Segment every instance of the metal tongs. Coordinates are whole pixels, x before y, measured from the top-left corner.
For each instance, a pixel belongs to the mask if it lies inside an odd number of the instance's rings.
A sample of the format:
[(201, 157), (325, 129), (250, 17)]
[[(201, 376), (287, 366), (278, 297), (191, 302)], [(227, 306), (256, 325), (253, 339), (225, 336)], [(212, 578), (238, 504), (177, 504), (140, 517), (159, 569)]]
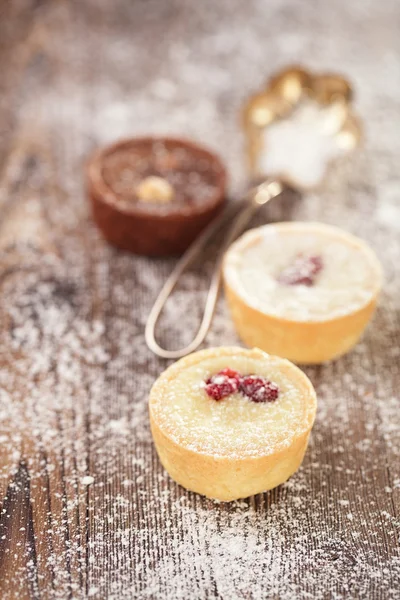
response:
[(343, 77), (335, 74), (314, 75), (299, 67), (290, 67), (274, 76), (268, 83), (265, 89), (250, 98), (244, 108), (243, 121), (246, 138), (250, 180), (261, 182), (251, 188), (244, 198), (243, 204), (227, 231), (218, 254), (212, 275), (201, 324), (195, 337), (186, 347), (176, 350), (168, 350), (161, 347), (155, 339), (155, 328), (163, 308), (183, 273), (219, 229), (226, 218), (225, 212), (210, 224), (183, 255), (166, 281), (149, 315), (145, 330), (145, 339), (150, 350), (160, 357), (171, 359), (180, 358), (197, 349), (204, 340), (211, 326), (219, 291), (223, 258), (226, 250), (244, 229), (259, 208), (282, 193), (287, 185), (302, 192), (314, 189), (322, 182), (328, 166), (333, 160), (349, 152), (359, 144), (362, 132), (359, 120), (351, 110), (353, 95), (350, 85)]

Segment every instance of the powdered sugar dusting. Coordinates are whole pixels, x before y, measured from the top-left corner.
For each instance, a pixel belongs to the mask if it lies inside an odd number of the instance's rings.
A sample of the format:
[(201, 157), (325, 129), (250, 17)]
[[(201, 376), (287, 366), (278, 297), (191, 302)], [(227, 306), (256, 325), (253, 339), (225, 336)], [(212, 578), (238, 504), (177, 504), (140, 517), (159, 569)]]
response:
[(300, 104), (289, 117), (283, 119), (264, 129), (263, 134), (263, 150), (260, 154), (259, 161), (259, 170), (268, 177), (282, 177), (296, 186), (307, 188), (320, 184), (331, 161), (342, 154), (344, 150), (340, 145), (339, 131), (347, 112), (339, 109), (340, 107), (334, 105), (322, 108), (314, 101), (309, 100)]
[[(235, 290), (252, 306), (263, 312), (288, 319), (300, 321), (321, 321), (331, 319), (354, 312), (372, 300), (380, 289), (382, 280), (381, 268), (373, 253), (365, 245), (337, 229), (318, 224), (306, 223), (269, 225), (259, 229), (248, 232), (237, 241), (227, 253), (224, 270), (225, 277), (230, 287)], [(313, 285), (286, 285), (284, 279), (288, 272), (288, 281), (294, 274), (287, 270), (304, 256), (317, 256), (323, 265)]]
[[(309, 383), (300, 372), (286, 361), (266, 355), (259, 351), (248, 351), (234, 347), (222, 348), (216, 350), (201, 352), (175, 364), (160, 377), (151, 392), (150, 408), (152, 416), (165, 435), (184, 448), (217, 457), (241, 458), (266, 456), (287, 448), (312, 427), (315, 411), (315, 395), (310, 391)], [(255, 373), (275, 382), (279, 389), (279, 398), (273, 403), (255, 403), (239, 392), (233, 393), (228, 398), (217, 402), (208, 396), (202, 385), (213, 373), (220, 371), (227, 366), (245, 374)]]

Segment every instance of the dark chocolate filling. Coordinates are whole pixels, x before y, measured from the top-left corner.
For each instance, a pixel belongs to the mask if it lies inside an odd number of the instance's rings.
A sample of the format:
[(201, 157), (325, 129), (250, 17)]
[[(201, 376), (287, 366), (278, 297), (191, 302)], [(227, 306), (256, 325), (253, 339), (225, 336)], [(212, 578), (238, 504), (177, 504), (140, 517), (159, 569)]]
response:
[[(169, 182), (173, 189), (174, 193), (168, 205), (175, 208), (180, 205), (193, 206), (204, 203), (215, 195), (215, 191), (218, 187), (220, 174), (216, 169), (213, 161), (203, 156), (198, 156), (192, 152), (190, 148), (168, 148), (161, 142), (147, 142), (138, 147), (128, 147), (116, 149), (110, 154), (103, 157), (102, 174), (105, 182), (121, 202), (145, 204), (138, 197), (136, 191), (139, 184), (146, 178), (150, 176), (162, 177)], [(162, 204), (164, 211), (167, 205)], [(149, 204), (156, 206), (157, 202)]]

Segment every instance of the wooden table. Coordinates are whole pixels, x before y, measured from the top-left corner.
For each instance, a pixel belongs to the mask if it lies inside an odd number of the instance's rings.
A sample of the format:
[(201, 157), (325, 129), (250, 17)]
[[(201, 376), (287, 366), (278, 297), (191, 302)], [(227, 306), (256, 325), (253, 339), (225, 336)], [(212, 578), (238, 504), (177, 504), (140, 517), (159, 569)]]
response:
[[(215, 2), (93, 0), (84, 2), (18, 0), (0, 4), (0, 42), (1, 337), (0, 348), (0, 598), (225, 599), (400, 599), (399, 513), (400, 509), (399, 355), (400, 313), (400, 181), (398, 169), (400, 118), (400, 7), (396, 0), (375, 3), (353, 2), (226, 0)], [(306, 368), (319, 395), (319, 413), (304, 466), (288, 483), (269, 493), (231, 504), (216, 504), (175, 486), (160, 466), (150, 436), (146, 405), (149, 386), (167, 363), (152, 356), (144, 344), (143, 328), (150, 305), (174, 261), (151, 260), (117, 252), (106, 245), (92, 223), (86, 203), (82, 176), (85, 157), (98, 145), (126, 135), (152, 132), (184, 134), (208, 144), (223, 156), (231, 172), (231, 193), (236, 199), (245, 181), (241, 137), (237, 115), (244, 98), (277, 68), (298, 60), (312, 68), (341, 70), (355, 82), (359, 111), (367, 126), (365, 149), (333, 170), (320, 194), (286, 197), (270, 206), (257, 220), (312, 219), (336, 224), (363, 237), (374, 247), (385, 267), (386, 285), (376, 317), (359, 346), (346, 357), (326, 366)], [(186, 277), (165, 317), (164, 328), (170, 343), (185, 342), (194, 329), (204, 295), (206, 267)], [(207, 344), (238, 343), (222, 299)]]

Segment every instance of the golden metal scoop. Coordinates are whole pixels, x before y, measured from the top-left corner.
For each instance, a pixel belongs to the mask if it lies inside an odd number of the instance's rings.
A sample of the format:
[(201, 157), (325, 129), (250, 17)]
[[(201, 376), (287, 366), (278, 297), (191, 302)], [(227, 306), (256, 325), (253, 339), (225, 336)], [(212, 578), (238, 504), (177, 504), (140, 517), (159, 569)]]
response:
[(328, 167), (332, 161), (354, 149), (361, 139), (361, 126), (359, 120), (352, 112), (352, 91), (349, 83), (341, 76), (334, 74), (314, 75), (299, 67), (291, 67), (274, 76), (268, 83), (265, 89), (250, 98), (244, 109), (243, 117), (247, 146), (247, 153), (250, 179), (257, 184), (250, 189), (239, 212), (230, 226), (218, 255), (212, 277), (199, 330), (191, 343), (179, 350), (167, 350), (160, 347), (155, 338), (155, 328), (162, 310), (182, 274), (221, 226), (225, 218), (225, 214), (217, 218), (196, 240), (178, 262), (162, 289), (149, 315), (145, 330), (145, 337), (148, 347), (157, 355), (164, 358), (179, 358), (197, 349), (204, 340), (211, 325), (219, 290), (223, 257), (227, 248), (243, 230), (257, 210), (271, 199), (279, 195), (287, 185), (302, 191), (314, 189), (321, 183)]

